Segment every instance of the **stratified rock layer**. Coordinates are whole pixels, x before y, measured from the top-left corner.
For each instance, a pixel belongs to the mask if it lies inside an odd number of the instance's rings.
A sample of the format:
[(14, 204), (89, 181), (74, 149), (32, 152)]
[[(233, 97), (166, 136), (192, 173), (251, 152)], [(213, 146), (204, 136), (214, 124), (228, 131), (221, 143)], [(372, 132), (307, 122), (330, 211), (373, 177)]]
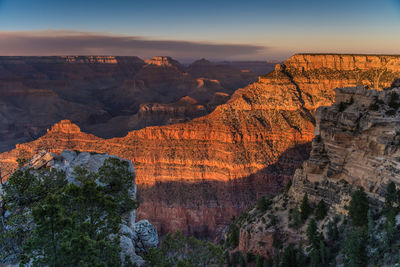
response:
[[(242, 252), (258, 254), (271, 258), (273, 249), (271, 240), (279, 236), (280, 241), (285, 244), (294, 243), (307, 240), (306, 233), (307, 223), (290, 227), (293, 210), (298, 209), (306, 193), (312, 206), (316, 206), (322, 199), (328, 209), (329, 215), (319, 225), (326, 225), (327, 221), (339, 216), (348, 214), (348, 206), (353, 192), (360, 187), (364, 188), (369, 198), (369, 206), (372, 211), (381, 209), (385, 202), (386, 189), (389, 183), (394, 182), (398, 188), (400, 181), (400, 85), (393, 83), (395, 87), (387, 88), (382, 91), (366, 89), (362, 86), (335, 89), (336, 96), (335, 103), (331, 106), (319, 107), (315, 113), (316, 125), (310, 158), (295, 172), (292, 182), (292, 186), (287, 193), (276, 196), (267, 212), (261, 212), (254, 209), (249, 212), (249, 219), (240, 225), (239, 248)], [(274, 224), (270, 223), (273, 216)]]
[[(137, 57), (93, 56), (75, 56), (55, 57), (0, 57), (0, 153), (13, 148), (15, 144), (34, 140), (44, 134), (46, 129), (62, 119), (68, 119), (76, 123), (86, 131), (107, 138), (126, 135), (130, 131), (148, 126), (169, 124), (173, 122), (181, 122), (210, 113), (215, 107), (215, 95), (223, 93), (230, 95), (238, 88), (257, 80), (257, 74), (251, 72), (243, 74), (241, 70), (227, 65), (217, 67), (213, 62), (207, 66), (215, 72), (189, 74), (188, 69), (170, 57), (158, 57), (144, 61)], [(180, 98), (192, 97), (204, 108), (200, 111), (193, 105), (181, 105)], [(215, 76), (222, 79), (228, 86), (224, 88)], [(151, 108), (151, 112), (142, 112), (149, 106), (158, 108)], [(223, 101), (228, 98), (218, 98)]]
[[(258, 197), (276, 191), (284, 185), (294, 172), (308, 156), (314, 129), (314, 112), (319, 106), (332, 104), (334, 97), (334, 88), (355, 85), (360, 82), (370, 86), (376, 84), (388, 86), (400, 69), (400, 57), (374, 56), (359, 56), (367, 61), (392, 62), (393, 67), (389, 70), (386, 63), (369, 65), (363, 69), (356, 68), (352, 69), (331, 62), (353, 62), (355, 57), (351, 55), (294, 55), (282, 65), (278, 65), (274, 71), (260, 78), (257, 82), (237, 91), (226, 104), (219, 106), (209, 115), (184, 123), (158, 127), (148, 127), (141, 130), (131, 132), (121, 138), (103, 139), (76, 130), (77, 126), (68, 121), (63, 121), (56, 125), (45, 135), (34, 142), (18, 145), (15, 150), (0, 155), (0, 163), (3, 169), (12, 168), (16, 158), (34, 154), (37, 150), (46, 149), (59, 153), (64, 149), (72, 149), (108, 153), (131, 159), (135, 166), (139, 188), (139, 198), (143, 202), (138, 211), (138, 216), (149, 219), (163, 233), (179, 229), (187, 233), (202, 235), (212, 235), (222, 230), (229, 222), (232, 217), (253, 204)], [(376, 69), (381, 74), (378, 81), (368, 74)], [(314, 61), (326, 63), (310, 64)]]

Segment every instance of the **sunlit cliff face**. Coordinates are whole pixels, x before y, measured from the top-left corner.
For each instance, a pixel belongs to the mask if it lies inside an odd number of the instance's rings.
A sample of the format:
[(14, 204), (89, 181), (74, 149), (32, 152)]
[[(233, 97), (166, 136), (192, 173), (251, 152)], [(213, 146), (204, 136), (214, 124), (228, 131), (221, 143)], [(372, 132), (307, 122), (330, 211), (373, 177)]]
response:
[(258, 82), (236, 91), (227, 104), (222, 105), (209, 115), (185, 123), (158, 127), (150, 127), (131, 132), (123, 138), (103, 139), (81, 132), (77, 126), (68, 121), (63, 121), (56, 125), (45, 135), (34, 142), (18, 145), (16, 149), (0, 155), (0, 163), (3, 169), (12, 169), (16, 158), (23, 156), (27, 157), (42, 149), (59, 152), (64, 149), (81, 150), (100, 153), (107, 152), (133, 161), (136, 171), (139, 194), (142, 204), (139, 210), (139, 215), (150, 219), (162, 233), (179, 229), (187, 233), (196, 233), (200, 235), (212, 235), (221, 230), (229, 221), (231, 217), (253, 204), (258, 197), (275, 191), (282, 187), (307, 156), (314, 131), (314, 112), (317, 107), (332, 104), (334, 97), (334, 88), (350, 86), (362, 83), (372, 86), (378, 84), (383, 87), (389, 86), (395, 76), (400, 75), (400, 57), (377, 56), (329, 55), (295, 55), (272, 72), (260, 78)]

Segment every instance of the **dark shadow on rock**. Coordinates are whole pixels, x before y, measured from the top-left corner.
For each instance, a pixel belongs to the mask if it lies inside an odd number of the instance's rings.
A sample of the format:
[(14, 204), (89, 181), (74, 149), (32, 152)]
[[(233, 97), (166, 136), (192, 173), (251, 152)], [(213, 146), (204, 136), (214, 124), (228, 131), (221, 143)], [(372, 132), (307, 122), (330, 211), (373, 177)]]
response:
[(312, 143), (306, 143), (287, 150), (281, 155), (275, 163), (247, 177), (225, 182), (205, 180), (191, 183), (184, 180), (180, 182), (159, 182), (150, 187), (138, 186), (138, 198), (141, 204), (138, 210), (138, 219), (147, 218), (157, 227), (160, 235), (180, 230), (186, 234), (202, 238), (209, 238), (213, 239), (221, 234), (233, 217), (253, 206), (261, 196), (267, 196), (277, 192), (284, 187), (295, 171), (308, 158)]

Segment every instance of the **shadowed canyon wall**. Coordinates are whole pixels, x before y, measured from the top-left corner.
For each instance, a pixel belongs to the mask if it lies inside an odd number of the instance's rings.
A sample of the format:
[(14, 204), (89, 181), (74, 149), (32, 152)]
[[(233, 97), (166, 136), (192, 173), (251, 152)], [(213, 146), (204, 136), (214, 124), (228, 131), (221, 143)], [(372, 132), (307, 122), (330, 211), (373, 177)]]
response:
[[(182, 122), (208, 114), (218, 105), (224, 103), (235, 90), (257, 80), (258, 75), (229, 65), (221, 65), (203, 60), (197, 61), (187, 67), (168, 57), (158, 57), (144, 61), (137, 57), (91, 56), (75, 56), (55, 57), (0, 57), (0, 153), (13, 148), (15, 144), (34, 140), (44, 134), (46, 129), (62, 119), (68, 119), (78, 124), (85, 131), (107, 138), (126, 135), (129, 131), (153, 125), (162, 125)], [(209, 72), (203, 71), (205, 66)]]
[(227, 103), (216, 107), (214, 111), (208, 115), (184, 123), (162, 126), (155, 126), (129, 132), (125, 137), (104, 139), (82, 132), (78, 126), (68, 121), (62, 121), (54, 126), (43, 136), (32, 142), (18, 145), (14, 150), (0, 154), (0, 164), (4, 173), (14, 168), (17, 157), (28, 157), (43, 149), (58, 153), (65, 149), (73, 149), (101, 153), (105, 152), (133, 160), (136, 171), (138, 188), (138, 196), (142, 203), (138, 210), (138, 218), (148, 218), (157, 227), (161, 234), (179, 229), (186, 233), (211, 236), (221, 232), (234, 216), (253, 204), (260, 195), (267, 195), (280, 189), (308, 156), (314, 129), (314, 112), (318, 106), (332, 104), (334, 97), (334, 88), (355, 85), (359, 83), (372, 87), (376, 85), (382, 87), (389, 86), (395, 77), (400, 76), (400, 57), (391, 56), (341, 55), (313, 55), (299, 54), (290, 58), (272, 72), (262, 77), (256, 82), (236, 91)]

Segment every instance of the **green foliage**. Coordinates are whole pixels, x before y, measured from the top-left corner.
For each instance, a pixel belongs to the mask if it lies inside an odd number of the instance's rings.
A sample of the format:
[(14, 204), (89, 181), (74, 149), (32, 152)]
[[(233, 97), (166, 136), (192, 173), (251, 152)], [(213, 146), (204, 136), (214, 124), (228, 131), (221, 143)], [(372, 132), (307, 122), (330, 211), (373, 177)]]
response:
[(167, 234), (160, 248), (152, 248), (143, 256), (150, 266), (193, 266), (222, 266), (224, 262), (224, 256), (223, 251), (220, 247), (215, 245), (210, 242), (199, 240), (193, 237), (186, 237), (181, 232), (177, 232), (172, 235)]
[(230, 226), (230, 228), (227, 240), (228, 245), (233, 248), (236, 248), (239, 244), (239, 238), (240, 230), (238, 226), (234, 224)]
[(385, 225), (386, 237), (386, 241), (388, 246), (391, 246), (394, 240), (395, 229), (396, 221), (396, 212), (394, 208), (391, 208), (387, 214), (386, 219)]
[(275, 253), (273, 259), (273, 267), (279, 267), (280, 260), (279, 255), (278, 253)]
[(310, 254), (310, 267), (317, 267), (321, 266), (320, 263), (320, 255), (318, 249), (313, 249)]
[(324, 201), (322, 200), (324, 199), (321, 199), (318, 204), (316, 209), (315, 214), (317, 220), (323, 220), (327, 214), (327, 208)]
[(313, 219), (311, 219), (307, 227), (306, 233), (307, 235), (308, 241), (314, 248), (318, 248), (319, 244), (318, 234), (319, 234), (317, 225), (315, 220)]
[(65, 179), (65, 174), (61, 172), (57, 172), (53, 170), (49, 171), (40, 171), (36, 176), (28, 170), (16, 170), (9, 178), (6, 184), (3, 185), (3, 200), (5, 204), (5, 208), (10, 212), (10, 216), (0, 225), (0, 239), (1, 243), (0, 255), (0, 259), (6, 259), (13, 254), (20, 254), (24, 245), (32, 235), (33, 225), (33, 220), (31, 208), (45, 198), (49, 192), (59, 192), (67, 183)]
[(262, 212), (268, 211), (267, 210), (269, 206), (269, 204), (266, 198), (264, 196), (260, 198), (257, 203), (257, 209), (261, 211)]
[(289, 220), (292, 222), (289, 225), (290, 227), (295, 229), (300, 226), (302, 221), (301, 219), (301, 215), (297, 207), (290, 212), (289, 213)]
[(27, 162), (27, 159), (25, 158), (17, 158), (16, 163), (17, 161), (18, 167), (18, 168), (22, 168)]
[(242, 254), (240, 254), (239, 257), (239, 263), (240, 267), (246, 267), (245, 259), (244, 258)]
[[(121, 266), (118, 231), (121, 220), (120, 215), (122, 211), (128, 211), (137, 206), (130, 199), (128, 190), (131, 186), (132, 180), (128, 164), (116, 159), (106, 160), (101, 169), (103, 173), (95, 174), (81, 168), (75, 170), (77, 180), (79, 185), (73, 183), (68, 184), (64, 173), (46, 169), (38, 171), (26, 170), (17, 170), (9, 179), (4, 189), (4, 199), (7, 208), (12, 215), (5, 222), (9, 228), (2, 230), (0, 240), (12, 245), (13, 251), (6, 247), (2, 247), (1, 253), (15, 253), (20, 254), (22, 263), (32, 262), (33, 266)], [(104, 185), (97, 185), (100, 179)]]
[(290, 189), (292, 185), (292, 180), (289, 180), (285, 187), (285, 190), (283, 190), (287, 193)]
[(327, 235), (329, 240), (334, 242), (338, 240), (339, 236), (339, 231), (337, 227), (337, 224), (333, 221), (329, 221), (327, 225)]
[(250, 263), (255, 261), (255, 255), (249, 252), (247, 253), (246, 254), (246, 262)]
[(289, 244), (283, 251), (281, 267), (295, 267), (299, 266), (297, 254), (298, 254), (297, 250), (294, 246), (293, 244)]
[(306, 221), (310, 214), (311, 214), (312, 210), (308, 200), (308, 194), (306, 193), (303, 198), (302, 201), (300, 208), (300, 214), (302, 221)]
[(355, 229), (350, 232), (345, 242), (343, 250), (344, 262), (345, 266), (353, 267), (357, 267), (366, 266), (368, 261), (366, 250), (366, 244), (367, 239), (364, 230), (360, 229)]
[(113, 198), (116, 202), (118, 206), (118, 212), (121, 214), (127, 211), (138, 208), (138, 202), (134, 201), (130, 196), (129, 190), (133, 181), (132, 174), (129, 169), (129, 163), (126, 161), (122, 161), (116, 158), (109, 158), (105, 160), (103, 166), (99, 170), (98, 174), (99, 178), (99, 181), (105, 184), (105, 192)]
[(396, 184), (395, 186), (394, 182), (392, 182), (388, 184), (385, 196), (385, 209), (389, 210), (393, 207), (393, 203), (395, 203), (397, 199)]
[(363, 188), (360, 188), (352, 194), (352, 198), (350, 202), (349, 209), (349, 215), (351, 219), (353, 224), (356, 226), (366, 226), (368, 222), (368, 217), (367, 215), (369, 207), (368, 200), (367, 196)]
[(273, 247), (277, 249), (280, 249), (282, 247), (282, 243), (280, 239), (276, 236), (275, 236), (273, 240)]
[(256, 267), (263, 267), (264, 265), (264, 263), (265, 259), (261, 256), (260, 255), (256, 255)]

